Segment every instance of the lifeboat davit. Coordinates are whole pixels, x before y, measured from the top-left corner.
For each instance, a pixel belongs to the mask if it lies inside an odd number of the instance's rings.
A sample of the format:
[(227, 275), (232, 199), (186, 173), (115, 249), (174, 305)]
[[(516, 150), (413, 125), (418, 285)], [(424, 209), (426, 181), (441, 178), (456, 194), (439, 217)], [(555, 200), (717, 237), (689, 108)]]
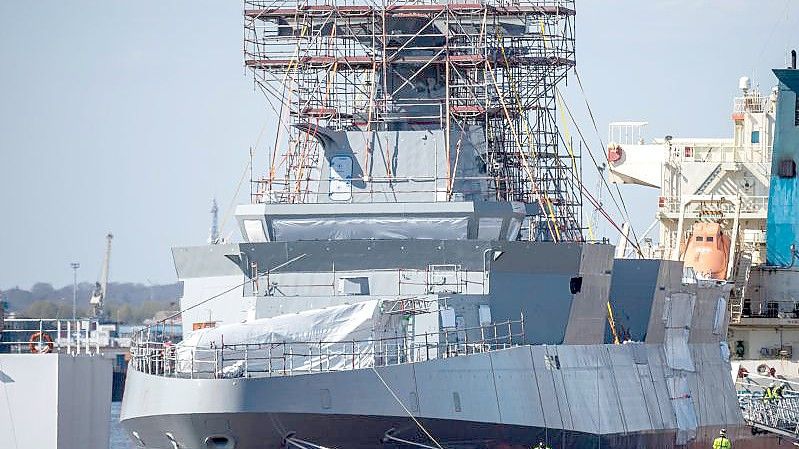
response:
[(720, 223), (695, 223), (685, 248), (684, 263), (685, 267), (692, 267), (697, 276), (708, 279), (721, 280), (727, 280), (727, 270), (730, 254), (730, 238), (723, 231)]

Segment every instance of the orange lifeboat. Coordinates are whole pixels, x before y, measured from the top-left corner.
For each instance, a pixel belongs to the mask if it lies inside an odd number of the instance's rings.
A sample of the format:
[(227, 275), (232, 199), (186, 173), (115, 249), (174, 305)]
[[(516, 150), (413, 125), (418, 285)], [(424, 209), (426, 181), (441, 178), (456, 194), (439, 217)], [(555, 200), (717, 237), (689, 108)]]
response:
[(730, 255), (730, 238), (723, 231), (720, 223), (695, 223), (692, 228), (692, 232), (686, 243), (684, 255), (684, 266), (693, 268), (694, 272), (700, 277), (708, 279), (721, 280), (727, 280), (727, 267)]

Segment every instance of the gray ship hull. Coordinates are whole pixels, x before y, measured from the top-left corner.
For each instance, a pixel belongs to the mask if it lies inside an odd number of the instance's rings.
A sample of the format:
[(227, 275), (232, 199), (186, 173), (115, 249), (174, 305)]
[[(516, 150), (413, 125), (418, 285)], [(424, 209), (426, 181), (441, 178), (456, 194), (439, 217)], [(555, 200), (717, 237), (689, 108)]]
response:
[[(121, 421), (129, 433), (148, 448), (174, 448), (173, 439), (179, 448), (226, 447), (209, 445), (207, 438), (222, 437), (235, 442), (236, 449), (279, 448), (286, 434), (330, 448), (379, 448), (384, 434), (392, 428), (396, 437), (436, 446), (423, 434), (411, 415), (444, 447), (529, 447), (544, 439), (553, 447), (669, 448), (679, 446), (708, 447), (721, 426), (736, 435), (736, 447), (755, 447), (771, 440), (748, 439), (729, 373), (729, 364), (721, 355), (717, 344), (692, 344), (690, 350), (697, 369), (684, 377), (690, 393), (677, 399), (669, 385), (675, 373), (669, 368), (662, 345), (629, 344), (625, 345), (545, 346), (523, 346), (492, 352), (386, 367), (269, 378), (201, 379), (170, 378), (129, 370)], [(696, 416), (696, 421), (684, 420), (687, 412)]]

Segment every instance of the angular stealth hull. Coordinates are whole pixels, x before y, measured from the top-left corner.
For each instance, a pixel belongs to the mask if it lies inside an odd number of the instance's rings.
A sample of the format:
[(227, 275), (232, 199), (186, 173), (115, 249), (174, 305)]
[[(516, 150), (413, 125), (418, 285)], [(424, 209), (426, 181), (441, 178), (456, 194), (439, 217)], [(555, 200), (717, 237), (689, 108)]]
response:
[(681, 401), (670, 393), (671, 372), (661, 345), (629, 344), (625, 345), (547, 346), (521, 346), (497, 351), (401, 365), (347, 371), (263, 378), (213, 379), (167, 378), (130, 370), (122, 414), (123, 425), (144, 447), (161, 448), (197, 448), (215, 447), (212, 438), (225, 438), (239, 449), (279, 448), (287, 434), (325, 447), (373, 449), (382, 446), (381, 440), (390, 429), (399, 438), (435, 446), (424, 434), (420, 425), (444, 447), (526, 447), (546, 439), (552, 447), (671, 448), (682, 438), (695, 437), (688, 447), (707, 447), (721, 426), (738, 435), (735, 447), (755, 447), (769, 440), (744, 440), (745, 429), (729, 373), (729, 367), (716, 344), (691, 345), (692, 358), (702, 361), (686, 379), (697, 422), (685, 422)]

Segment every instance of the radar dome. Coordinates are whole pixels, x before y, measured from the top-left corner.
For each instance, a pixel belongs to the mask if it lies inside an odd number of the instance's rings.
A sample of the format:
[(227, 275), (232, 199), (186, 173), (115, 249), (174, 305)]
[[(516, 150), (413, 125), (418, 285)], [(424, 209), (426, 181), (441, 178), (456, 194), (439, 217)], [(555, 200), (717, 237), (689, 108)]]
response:
[(739, 89), (746, 91), (750, 89), (751, 87), (751, 82), (749, 77), (744, 76), (739, 79)]

